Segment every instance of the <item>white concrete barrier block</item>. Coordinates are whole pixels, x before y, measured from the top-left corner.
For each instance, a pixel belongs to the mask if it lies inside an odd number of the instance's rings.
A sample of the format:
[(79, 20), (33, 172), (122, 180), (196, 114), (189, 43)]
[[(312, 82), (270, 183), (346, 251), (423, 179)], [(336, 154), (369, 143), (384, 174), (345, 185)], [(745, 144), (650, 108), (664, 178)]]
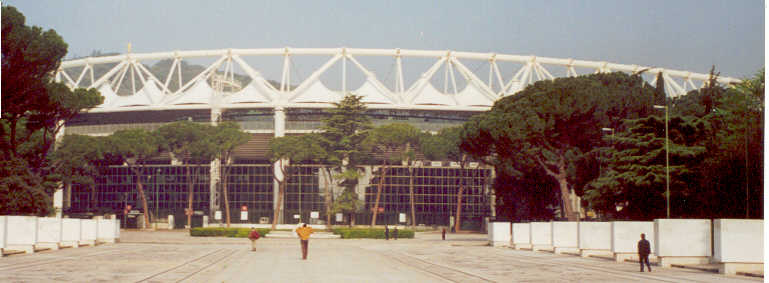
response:
[(100, 242), (111, 243), (115, 243), (117, 238), (115, 226), (119, 225), (115, 219), (103, 219), (99, 220), (96, 220), (98, 229), (97, 230), (97, 241)]
[(60, 218), (43, 217), (38, 219), (38, 240), (37, 247), (44, 247), (54, 249), (58, 249), (62, 240), (62, 219)]
[(530, 222), (530, 237), (532, 248), (532, 250), (552, 250), (552, 226), (550, 222)]
[(62, 218), (62, 237), (61, 246), (69, 246), (75, 248), (77, 248), (79, 245), (81, 237), (81, 219), (73, 218)]
[(530, 231), (530, 223), (514, 223), (513, 225), (512, 244), (515, 249), (527, 248), (531, 248)]
[(6, 247), (7, 229), (7, 216), (0, 216), (0, 256), (2, 256), (2, 250)]
[(13, 250), (21, 250), (30, 253), (34, 253), (34, 247), (37, 243), (37, 224), (38, 218), (35, 216), (7, 216), (7, 221), (6, 226), (8, 229), (6, 237), (6, 249)]
[(654, 255), (656, 245), (655, 239), (654, 222), (650, 221), (613, 221), (611, 224), (611, 251), (614, 255), (615, 261), (622, 262), (626, 259), (638, 259), (637, 250), (637, 244), (640, 239), (640, 234), (645, 234), (646, 238), (650, 243), (651, 251)]
[(711, 244), (711, 221), (708, 219), (656, 219), (654, 223), (655, 237), (656, 246), (655, 253), (660, 259), (660, 265), (664, 267), (668, 267), (672, 264), (704, 264), (709, 262), (712, 255)]
[(582, 256), (588, 256), (594, 254), (611, 254), (611, 222), (580, 222), (578, 225), (578, 239), (579, 243), (578, 246)]
[(95, 246), (96, 244), (97, 229), (98, 229), (96, 220), (90, 219), (82, 219), (81, 222), (81, 231), (80, 244)]
[(551, 222), (552, 227), (551, 231), (552, 235), (552, 243), (555, 253), (570, 252), (574, 252), (578, 251), (578, 222), (569, 222), (557, 221), (555, 222)]
[(648, 241), (650, 241), (651, 246), (651, 250), (654, 254), (656, 245), (655, 244), (654, 222), (648, 221), (613, 221), (611, 224), (611, 249), (613, 253), (637, 253), (637, 245), (640, 238), (640, 234), (645, 234)]
[(510, 232), (511, 222), (493, 222), (489, 224), (488, 234), (489, 240), (489, 245), (494, 246), (509, 246), (511, 237)]
[(762, 220), (732, 219), (716, 219), (713, 224), (713, 236), (714, 242), (713, 261), (717, 263), (763, 263), (763, 249), (764, 251), (763, 235), (764, 225)]

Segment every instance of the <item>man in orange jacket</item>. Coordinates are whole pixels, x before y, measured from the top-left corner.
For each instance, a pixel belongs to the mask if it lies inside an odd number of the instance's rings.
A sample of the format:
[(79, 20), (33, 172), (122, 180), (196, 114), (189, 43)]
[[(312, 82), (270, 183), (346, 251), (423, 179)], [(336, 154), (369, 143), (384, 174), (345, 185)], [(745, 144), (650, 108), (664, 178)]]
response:
[(310, 236), (313, 232), (312, 228), (307, 226), (307, 224), (303, 224), (302, 227), (296, 229), (296, 234), (300, 237), (300, 241), (302, 253), (302, 259), (305, 260), (307, 259), (308, 247), (308, 241), (310, 237)]

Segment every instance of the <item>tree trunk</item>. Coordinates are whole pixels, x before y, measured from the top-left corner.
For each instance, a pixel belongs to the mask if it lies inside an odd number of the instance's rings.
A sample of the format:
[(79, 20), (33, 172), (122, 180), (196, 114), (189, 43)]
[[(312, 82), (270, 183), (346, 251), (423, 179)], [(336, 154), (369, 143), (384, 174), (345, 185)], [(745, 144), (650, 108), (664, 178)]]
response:
[[(559, 185), (562, 203), (566, 217), (567, 217), (568, 221), (577, 221), (578, 216), (574, 212), (571, 202), (569, 198), (569, 192), (566, 168), (565, 163), (565, 159), (563, 155), (559, 155), (557, 162), (553, 162), (547, 161), (548, 164), (539, 157), (536, 157), (536, 161), (540, 164), (547, 174), (555, 178)], [(555, 166), (555, 171), (551, 170), (549, 166)]]
[(460, 232), (461, 228), (461, 218), (462, 202), (462, 198), (464, 189), (464, 185), (462, 184), (461, 183), (458, 191), (457, 202), (457, 207), (455, 221), (455, 232)]
[(571, 201), (569, 197), (570, 195), (568, 187), (568, 182), (566, 178), (564, 173), (560, 178), (556, 178), (559, 184), (563, 206), (568, 221), (576, 221), (577, 217), (573, 209)]
[(193, 192), (193, 181), (191, 176), (191, 172), (192, 168), (189, 164), (186, 169), (187, 176), (188, 190), (188, 207), (186, 212), (187, 220), (187, 225), (191, 230), (191, 219), (193, 208), (193, 199), (194, 201)]
[(231, 223), (231, 215), (228, 197), (227, 181), (228, 169), (224, 168), (225, 167), (221, 165), (219, 166), (222, 166), (222, 173), (220, 177), (221, 177), (222, 191), (224, 199), (225, 209), (226, 227), (229, 228)]
[(277, 204), (275, 209), (274, 210), (273, 220), (272, 223), (272, 229), (275, 230), (277, 224), (278, 218), (280, 215), (280, 211), (282, 208), (282, 204), (285, 192), (285, 188), (288, 177), (284, 173), (284, 178), (283, 182), (279, 181), (279, 188)]
[(410, 205), (411, 223), (412, 229), (416, 229), (415, 207), (414, 197), (413, 174), (414, 169), (413, 167), (409, 167), (409, 189), (410, 201)]
[(148, 208), (146, 199), (143, 188), (143, 185), (141, 181), (141, 175), (138, 175), (137, 188), (138, 189), (144, 211), (144, 223), (145, 228), (149, 228), (150, 224), (148, 214)]
[(331, 173), (330, 168), (326, 167), (325, 170), (327, 174), (327, 178), (325, 178), (326, 186), (326, 197), (325, 201), (326, 205), (326, 216), (327, 220), (326, 223), (327, 227), (330, 227), (331, 223), (331, 215), (332, 211), (331, 206), (331, 194), (332, 196), (331, 187), (331, 183), (334, 183), (330, 181), (331, 177)]
[(372, 218), (371, 226), (373, 227), (376, 223), (376, 221), (378, 213), (379, 202), (381, 195), (382, 188), (384, 183), (384, 179), (389, 168), (386, 164), (386, 162), (383, 162), (383, 167), (380, 169), (381, 171), (379, 183), (377, 188), (377, 192), (375, 200), (373, 213)]
[[(96, 200), (96, 189), (95, 185), (90, 185), (90, 193), (89, 200), (90, 198), (89, 209), (90, 211), (90, 208), (95, 208), (96, 206), (97, 201)], [(71, 187), (71, 183), (67, 185)]]

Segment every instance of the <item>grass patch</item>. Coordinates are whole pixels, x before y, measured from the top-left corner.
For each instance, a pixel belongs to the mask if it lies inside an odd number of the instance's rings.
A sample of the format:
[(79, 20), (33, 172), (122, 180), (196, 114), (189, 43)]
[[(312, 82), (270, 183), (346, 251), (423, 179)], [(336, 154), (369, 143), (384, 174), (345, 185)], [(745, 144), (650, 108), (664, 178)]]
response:
[[(226, 237), (243, 238), (247, 238), (250, 232), (251, 228), (231, 228), (215, 227), (211, 227), (203, 228), (199, 227), (190, 229), (190, 236), (197, 237)], [(264, 236), (270, 232), (270, 228), (257, 228), (258, 233), (262, 236)]]
[[(334, 228), (332, 232), (339, 235), (344, 239), (363, 238), (381, 239), (385, 239), (384, 229), (376, 228)], [(398, 238), (414, 238), (414, 231), (405, 229), (401, 230), (399, 228), (398, 233)], [(394, 229), (390, 229), (390, 238), (393, 238), (394, 234)]]

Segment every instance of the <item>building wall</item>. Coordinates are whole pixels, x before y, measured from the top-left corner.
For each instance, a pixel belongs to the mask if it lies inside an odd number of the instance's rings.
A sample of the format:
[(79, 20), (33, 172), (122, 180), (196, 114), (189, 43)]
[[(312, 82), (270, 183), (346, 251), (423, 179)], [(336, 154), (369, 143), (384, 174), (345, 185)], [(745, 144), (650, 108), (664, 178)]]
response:
[[(457, 192), (464, 173), (465, 188), (463, 195), (462, 213), (463, 225), (468, 229), (479, 229), (484, 218), (490, 214), (489, 191), (491, 187), (490, 168), (464, 169), (445, 167), (418, 167), (413, 170), (416, 224), (435, 225), (449, 225), (449, 218), (456, 215)], [(253, 223), (264, 217), (273, 218), (273, 167), (269, 164), (238, 164), (228, 166), (230, 171), (227, 178), (228, 195), (232, 223), (246, 222)], [(71, 205), (65, 212), (70, 213), (84, 213), (89, 212), (122, 214), (126, 204), (130, 204), (133, 210), (143, 211), (136, 185), (136, 178), (128, 166), (111, 166), (97, 179), (96, 191), (92, 193), (87, 187), (74, 185), (69, 198)], [(149, 213), (162, 219), (171, 214), (184, 219), (184, 210), (187, 206), (187, 170), (196, 166), (151, 165), (142, 169), (144, 189)], [(325, 221), (326, 210), (325, 205), (326, 191), (320, 165), (303, 165), (289, 167), (292, 173), (286, 188), (282, 223), (314, 222), (310, 217), (312, 212), (318, 212), (320, 221)], [(384, 210), (379, 214), (377, 224), (399, 224), (399, 213), (405, 213), (410, 224), (409, 179), (408, 169), (404, 167), (391, 168), (385, 180), (379, 206)], [(193, 210), (203, 215), (213, 215), (209, 208), (210, 200), (208, 165), (202, 165), (191, 176), (194, 183)], [(356, 224), (370, 224), (379, 177), (373, 173), (373, 178), (365, 188), (365, 193), (362, 197), (364, 210), (356, 214)], [(240, 212), (243, 205), (247, 206), (249, 216), (247, 221), (240, 221)], [(221, 209), (224, 210), (223, 198), (217, 194)], [(347, 220), (337, 223), (332, 216), (332, 224), (345, 224)], [(335, 188), (333, 194), (339, 194), (341, 188)]]

